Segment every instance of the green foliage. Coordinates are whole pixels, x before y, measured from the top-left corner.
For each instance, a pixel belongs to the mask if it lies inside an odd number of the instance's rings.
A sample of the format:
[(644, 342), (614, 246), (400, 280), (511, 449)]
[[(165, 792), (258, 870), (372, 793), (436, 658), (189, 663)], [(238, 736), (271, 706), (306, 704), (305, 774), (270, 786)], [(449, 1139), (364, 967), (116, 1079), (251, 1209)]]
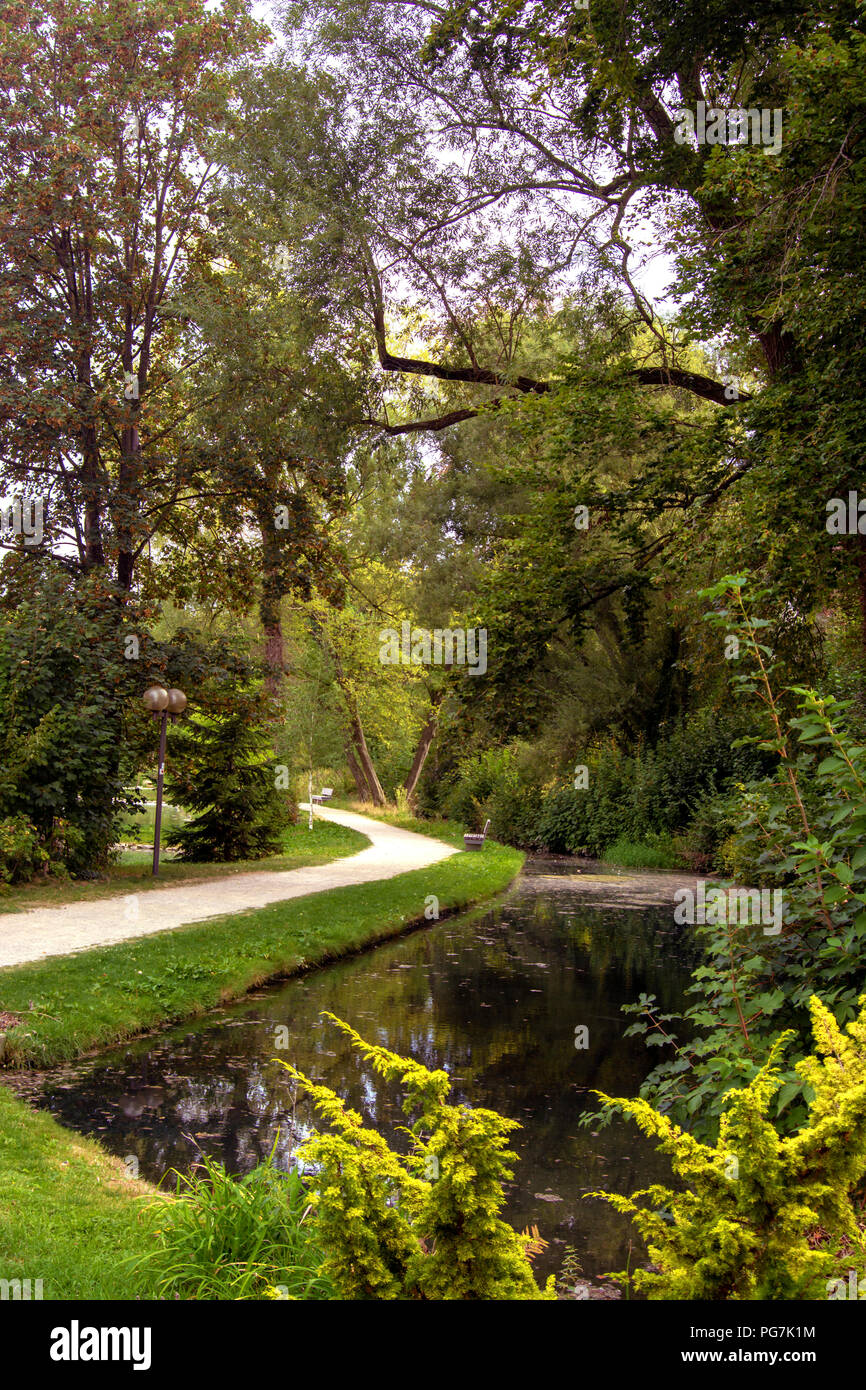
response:
[(30, 882), (38, 873), (66, 878), (66, 861), (72, 857), (73, 848), (81, 845), (81, 834), (65, 822), (56, 822), (47, 837), (41, 835), (22, 814), (0, 819), (0, 886)]
[[(841, 1023), (854, 1017), (862, 984), (866, 922), (866, 751), (846, 728), (846, 703), (797, 686), (787, 692), (802, 712), (787, 717), (773, 685), (774, 654), (760, 638), (768, 622), (752, 613), (743, 576), (727, 576), (706, 594), (718, 605), (712, 618), (740, 638), (743, 672), (734, 679), (738, 690), (763, 704), (767, 735), (751, 740), (776, 761), (775, 773), (737, 788), (739, 826), (725, 848), (727, 861), (751, 879), (771, 884), (781, 895), (784, 921), (780, 932), (766, 932), (759, 922), (708, 923), (695, 927), (704, 952), (690, 991), (697, 999), (683, 1015), (690, 1039), (678, 1042), (670, 1027), (676, 1016), (659, 1016), (651, 997), (628, 1009), (640, 1016), (628, 1032), (646, 1034), (648, 1042), (674, 1047), (676, 1057), (657, 1066), (641, 1091), (701, 1130), (712, 1129), (725, 1090), (751, 1081), (766, 1061), (774, 1035), (782, 1028), (792, 1028), (803, 1046), (807, 1038), (809, 998), (817, 991)], [(776, 1100), (776, 1118), (789, 1127), (801, 1122), (806, 1111), (802, 1079), (786, 1072)]]
[[(124, 615), (115, 590), (95, 576), (73, 582), (60, 567), (31, 558), (19, 565), (6, 563), (0, 600), (0, 819), (12, 818), (17, 827), (16, 878), (51, 861), (61, 863), (74, 873), (90, 873), (105, 866), (117, 836), (119, 817), (137, 803), (125, 788), (135, 769), (134, 756), (124, 744), (126, 700), (140, 691), (137, 663), (124, 660)], [(34, 828), (37, 839), (30, 852), (24, 845), (21, 817)]]
[(217, 712), (193, 713), (169, 735), (172, 776), (168, 786), (171, 799), (194, 813), (189, 821), (172, 835), (182, 859), (209, 862), (260, 858), (278, 851), (291, 817), (286, 799), (275, 786), (275, 761), (266, 723), (267, 712), (262, 695), (238, 688), (224, 693)]
[(200, 1173), (176, 1174), (176, 1200), (153, 1203), (150, 1208), (154, 1247), (136, 1262), (136, 1271), (145, 1271), (157, 1297), (203, 1300), (243, 1300), (276, 1297), (311, 1300), (332, 1298), (331, 1284), (319, 1270), (323, 1257), (310, 1216), (309, 1199), (303, 1182), (297, 1172), (281, 1173), (273, 1166), (273, 1152), (267, 1161), (239, 1179), (229, 1174), (221, 1164), (203, 1154)]
[(40, 869), (45, 871), (49, 864), (49, 856), (41, 845), (39, 835), (35, 827), (21, 814), (0, 820), (0, 880), (6, 884), (30, 881)]
[[(655, 1270), (635, 1273), (635, 1285), (651, 1299), (749, 1300), (826, 1298), (827, 1280), (850, 1260), (850, 1242), (863, 1246), (854, 1198), (866, 1174), (866, 994), (857, 1019), (842, 1033), (832, 1014), (816, 996), (810, 1002), (816, 1054), (801, 1061), (795, 1069), (810, 1094), (807, 1120), (795, 1133), (781, 1139), (769, 1116), (771, 1101), (783, 1083), (777, 1064), (790, 1033), (777, 1039), (764, 1066), (745, 1088), (728, 1091), (716, 1147), (701, 1143), (644, 1100), (603, 1099), (605, 1104), (632, 1116), (645, 1134), (657, 1139), (684, 1188), (674, 1191), (658, 1185), (629, 1196), (595, 1192), (619, 1211), (631, 1215), (647, 1244)], [(627, 1273), (611, 1276), (627, 1283)]]
[(507, 1164), (517, 1156), (506, 1148), (508, 1134), (520, 1126), (492, 1111), (447, 1104), (451, 1081), (444, 1070), (432, 1072), (418, 1063), (366, 1042), (348, 1025), (328, 1014), (381, 1076), (405, 1087), (404, 1112), (413, 1117), (407, 1131), (413, 1147), (405, 1159), (391, 1150), (379, 1132), (364, 1127), (361, 1118), (327, 1087), (315, 1084), (290, 1065), (282, 1064), (308, 1091), (317, 1109), (336, 1132), (316, 1135), (305, 1144), (298, 1157), (316, 1168), (315, 1202), (322, 1242), (327, 1254), (323, 1267), (342, 1299), (554, 1299), (552, 1279), (543, 1293), (534, 1281), (527, 1253), (527, 1242), (498, 1216), (504, 1202), (503, 1183), (513, 1175)]
[(654, 836), (647, 842), (634, 844), (625, 837), (620, 837), (605, 849), (604, 856), (606, 861), (619, 867), (655, 870), (669, 870), (677, 867), (677, 849), (672, 841), (666, 841), (660, 836)]
[[(0, 331), (5, 367), (0, 384), (0, 472), (5, 480), (29, 478), (51, 501), (51, 528), (67, 565), (113, 577), (128, 594), (136, 562), (148, 556), (150, 539), (187, 492), (202, 455), (192, 418), (200, 402), (188, 387), (193, 370), (182, 326), (217, 254), (217, 139), (230, 126), (239, 66), (262, 49), (268, 35), (240, 0), (211, 5), (201, 0), (151, 0), (144, 6), (123, 0), (25, 0), (13, 18), (5, 10), (0, 21), (0, 80), (9, 110), (0, 130), (0, 203), (5, 246), (0, 285)], [(125, 395), (125, 373), (136, 374), (135, 398)]]
[(501, 840), (518, 845), (532, 845), (537, 819), (541, 805), (541, 790), (526, 757), (526, 749), (518, 744), (502, 748), (493, 748), (466, 754), (457, 764), (455, 780), (440, 799), (446, 817), (463, 822), (467, 827), (481, 829), (489, 816), (492, 821), (491, 833)]
[(764, 769), (769, 757), (750, 747), (732, 747), (747, 726), (740, 720), (706, 708), (685, 719), (656, 730), (656, 743), (642, 742), (628, 752), (612, 738), (596, 739), (586, 753), (576, 755), (576, 763), (587, 768), (586, 787), (576, 787), (572, 769), (566, 780), (542, 781), (536, 750), (520, 743), (466, 754), (457, 764), (454, 781), (438, 797), (447, 814), (470, 824), (492, 818), (492, 833), (499, 839), (525, 847), (570, 854), (579, 853), (602, 857), (615, 842), (660, 846), (665, 867), (671, 864), (671, 837), (678, 836), (675, 853), (681, 863), (709, 863), (732, 828), (727, 806), (720, 806), (719, 795), (736, 781)]

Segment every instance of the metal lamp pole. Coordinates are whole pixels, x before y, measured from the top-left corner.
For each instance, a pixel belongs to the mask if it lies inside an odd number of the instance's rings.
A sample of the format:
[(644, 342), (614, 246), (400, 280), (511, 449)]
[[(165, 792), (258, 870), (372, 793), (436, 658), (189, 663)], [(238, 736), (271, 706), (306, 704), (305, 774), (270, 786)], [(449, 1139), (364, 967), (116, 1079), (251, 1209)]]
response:
[(187, 706), (187, 698), (183, 692), (176, 688), (166, 689), (160, 686), (149, 687), (142, 697), (144, 704), (160, 725), (159, 752), (155, 815), (153, 864), (152, 873), (154, 877), (158, 876), (159, 866), (164, 772), (166, 748), (166, 733), (169, 714), (174, 719), (180, 715)]

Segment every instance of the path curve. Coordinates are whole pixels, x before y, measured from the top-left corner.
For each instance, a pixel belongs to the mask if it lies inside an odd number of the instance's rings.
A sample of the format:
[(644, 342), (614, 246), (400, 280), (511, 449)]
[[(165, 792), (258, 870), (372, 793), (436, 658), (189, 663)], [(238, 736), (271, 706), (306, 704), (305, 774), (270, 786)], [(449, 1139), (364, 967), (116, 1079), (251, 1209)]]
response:
[(458, 851), (444, 842), (351, 812), (316, 806), (314, 814), (364, 833), (372, 844), (353, 855), (321, 865), (285, 871), (256, 871), (192, 885), (182, 885), (87, 902), (0, 916), (0, 968), (68, 954), (176, 928), (210, 918), (341, 887), (383, 880), (437, 863)]

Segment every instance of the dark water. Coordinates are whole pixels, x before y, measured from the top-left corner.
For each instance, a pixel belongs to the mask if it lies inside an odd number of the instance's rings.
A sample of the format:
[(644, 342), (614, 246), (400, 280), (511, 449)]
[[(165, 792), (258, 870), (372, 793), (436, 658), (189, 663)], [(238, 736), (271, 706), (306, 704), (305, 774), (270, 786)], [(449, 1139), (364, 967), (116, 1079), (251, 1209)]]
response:
[[(364, 1037), (451, 1073), (456, 1100), (491, 1107), (522, 1123), (512, 1145), (520, 1154), (505, 1216), (520, 1229), (536, 1224), (550, 1246), (535, 1268), (555, 1273), (572, 1246), (587, 1278), (626, 1266), (633, 1234), (629, 1222), (584, 1193), (600, 1187), (627, 1192), (670, 1177), (668, 1167), (630, 1121), (616, 1120), (607, 1128), (580, 1127), (577, 1116), (596, 1105), (590, 1089), (632, 1096), (660, 1054), (622, 1033), (630, 1021), (618, 1008), (644, 991), (656, 994), (667, 1009), (680, 1008), (690, 961), (687, 942), (669, 907), (602, 906), (582, 892), (572, 867), (538, 862), (494, 908), (443, 921), (363, 955), (263, 990), (204, 1018), (112, 1050), (47, 1080), (37, 1100), (67, 1126), (96, 1136), (112, 1153), (137, 1159), (141, 1174), (157, 1182), (170, 1167), (187, 1168), (202, 1150), (241, 1174), (268, 1156), (279, 1130), (278, 1164), (287, 1167), (293, 1142), (289, 1079), (273, 1058), (280, 1056), (340, 1093), (365, 1119), (390, 1135), (404, 1120), (395, 1091), (364, 1071), (356, 1051), (320, 1014), (324, 1008), (351, 1023)], [(295, 1112), (294, 1142), (310, 1130), (311, 1111), (302, 1101)], [(575, 1029), (588, 1028), (588, 1048), (575, 1048)]]

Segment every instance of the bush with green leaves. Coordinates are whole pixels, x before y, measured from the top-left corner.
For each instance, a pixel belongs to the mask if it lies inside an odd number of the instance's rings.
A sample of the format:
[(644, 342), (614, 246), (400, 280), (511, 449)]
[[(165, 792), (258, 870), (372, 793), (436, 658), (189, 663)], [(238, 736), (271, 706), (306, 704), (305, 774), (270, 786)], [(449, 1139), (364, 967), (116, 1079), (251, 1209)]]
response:
[[(704, 1135), (714, 1132), (725, 1090), (750, 1083), (765, 1063), (774, 1037), (782, 1029), (792, 1029), (803, 1047), (809, 1038), (808, 1000), (817, 992), (841, 1023), (854, 1017), (866, 967), (866, 751), (846, 728), (846, 703), (794, 686), (785, 697), (798, 703), (799, 713), (787, 716), (773, 684), (774, 654), (760, 639), (768, 621), (753, 614), (745, 576), (727, 576), (705, 593), (717, 606), (709, 618), (739, 638), (743, 672), (734, 679), (737, 689), (761, 702), (767, 719), (766, 734), (756, 740), (761, 750), (775, 759), (774, 774), (739, 787), (739, 826), (733, 838), (738, 866), (781, 891), (785, 922), (779, 934), (767, 933), (759, 922), (725, 922), (694, 927), (704, 954), (689, 991), (697, 1000), (681, 1015), (660, 1013), (650, 995), (625, 1008), (638, 1016), (627, 1032), (645, 1034), (649, 1042), (672, 1048), (674, 1055), (659, 1064), (648, 1077), (641, 1092)], [(806, 1100), (802, 1078), (789, 1070), (774, 1100), (776, 1119), (792, 1128), (804, 1121)], [(675, 1033), (680, 1020), (685, 1023), (685, 1040)]]
[(47, 834), (41, 834), (22, 814), (0, 819), (0, 886), (29, 882), (38, 875), (66, 878), (66, 862), (73, 857), (74, 849), (80, 846), (82, 837), (80, 832), (66, 822), (56, 821)]
[(380, 1076), (405, 1087), (404, 1111), (410, 1118), (411, 1151), (406, 1158), (394, 1152), (378, 1132), (364, 1126), (360, 1116), (327, 1087), (315, 1084), (287, 1062), (282, 1063), (307, 1092), (333, 1132), (318, 1133), (303, 1146), (297, 1157), (316, 1171), (312, 1196), (325, 1257), (323, 1268), (342, 1299), (487, 1300), (555, 1299), (552, 1277), (543, 1292), (535, 1282), (527, 1252), (532, 1240), (515, 1232), (499, 1215), (504, 1203), (503, 1183), (514, 1175), (508, 1165), (517, 1156), (506, 1147), (508, 1134), (520, 1126), (490, 1110), (449, 1104), (450, 1077), (364, 1041), (349, 1025), (327, 1013)]
[[(644, 1133), (659, 1141), (682, 1185), (677, 1191), (658, 1185), (633, 1194), (593, 1193), (632, 1218), (647, 1246), (654, 1267), (634, 1274), (636, 1289), (658, 1300), (790, 1300), (827, 1298), (830, 1282), (866, 1256), (866, 1233), (862, 1226), (862, 1189), (866, 1171), (866, 995), (861, 996), (859, 1014), (843, 1033), (829, 1009), (813, 996), (810, 1005), (815, 1051), (794, 1068), (808, 1094), (808, 1111), (801, 1127), (781, 1138), (770, 1116), (771, 1102), (782, 1084), (778, 1061), (793, 1036), (787, 1032), (773, 1042), (768, 1059), (746, 1087), (727, 1092), (717, 1145), (705, 1145), (643, 1099), (613, 1099), (598, 1092), (606, 1106), (632, 1116)], [(622, 1272), (609, 1276), (627, 1285), (629, 1276)]]
[(730, 812), (721, 805), (721, 794), (737, 781), (766, 770), (771, 759), (749, 745), (736, 746), (738, 737), (748, 727), (743, 718), (706, 709), (657, 731), (655, 742), (646, 741), (627, 751), (612, 738), (596, 739), (578, 761), (587, 769), (586, 787), (576, 786), (573, 769), (565, 778), (540, 773), (533, 748), (519, 743), (468, 754), (459, 761), (455, 781), (440, 794), (439, 803), (447, 815), (468, 824), (482, 824), (489, 816), (497, 839), (522, 847), (566, 854), (583, 853), (601, 857), (616, 840), (649, 845), (678, 835), (677, 848), (683, 862), (708, 863), (732, 830)]
[(39, 872), (46, 872), (50, 862), (48, 852), (42, 847), (41, 838), (37, 830), (22, 814), (0, 819), (0, 883), (9, 885), (30, 881)]
[(0, 819), (18, 826), (19, 851), (23, 849), (20, 831), (23, 821), (33, 828), (38, 842), (33, 853), (17, 854), (16, 877), (22, 877), (26, 862), (35, 873), (48, 861), (62, 864), (73, 873), (93, 873), (108, 864), (121, 817), (138, 803), (126, 789), (138, 768), (125, 736), (129, 701), (141, 693), (141, 677), (135, 661), (125, 660), (125, 633), (142, 628), (116, 590), (100, 575), (74, 579), (55, 562), (35, 556), (5, 564), (0, 581)]
[(645, 743), (625, 752), (610, 738), (590, 747), (581, 762), (587, 768), (586, 787), (575, 786), (576, 778), (554, 785), (545, 796), (538, 819), (535, 845), (564, 853), (582, 852), (600, 856), (619, 838), (635, 844), (650, 844), (659, 837), (676, 837), (680, 858), (710, 860), (729, 832), (729, 821), (719, 809), (723, 793), (737, 780), (762, 770), (767, 760), (751, 748), (734, 746), (745, 727), (743, 720), (707, 708), (660, 731), (654, 744)]

